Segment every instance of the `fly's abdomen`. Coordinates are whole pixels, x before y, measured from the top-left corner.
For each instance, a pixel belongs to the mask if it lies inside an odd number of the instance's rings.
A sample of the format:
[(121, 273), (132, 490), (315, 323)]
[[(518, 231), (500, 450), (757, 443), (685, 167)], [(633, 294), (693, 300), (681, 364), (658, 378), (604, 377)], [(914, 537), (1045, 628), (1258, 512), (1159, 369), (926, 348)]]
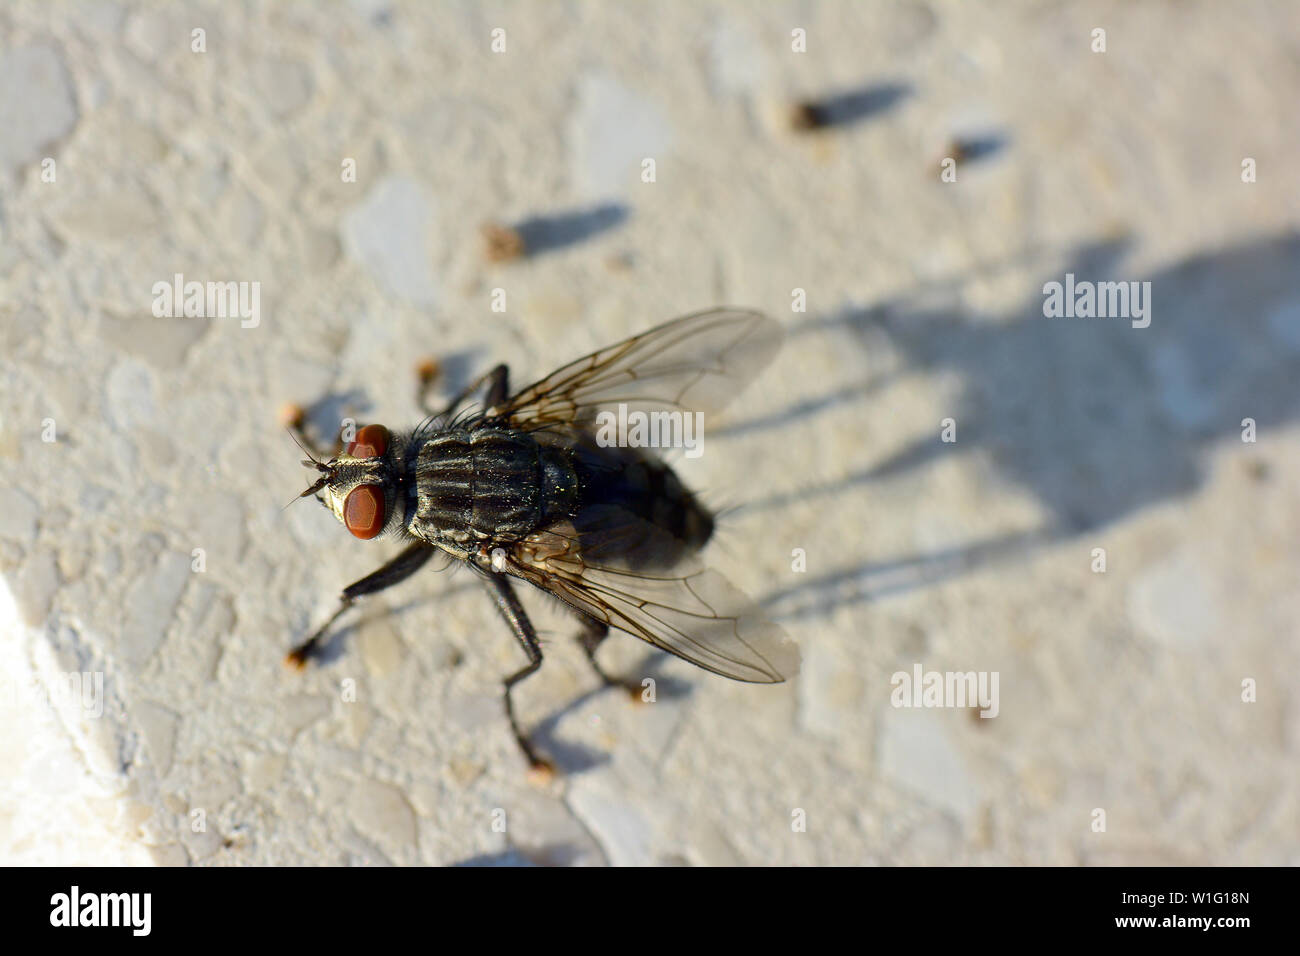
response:
[(416, 508), (414, 532), (423, 536), (430, 534), (461, 540), (516, 541), (542, 526), (569, 513), (577, 493), (577, 480), (565, 459), (537, 443), (529, 434), (507, 429), (484, 428), (473, 430), (456, 430), (432, 436), (420, 449), (416, 467)]
[[(664, 532), (686, 552), (698, 550), (709, 540), (714, 529), (714, 517), (680, 481), (670, 467), (664, 463), (644, 456), (632, 449), (618, 449), (613, 452), (605, 449), (600, 463), (590, 468), (586, 483), (588, 504), (611, 506), (655, 529)], [(623, 541), (635, 540), (633, 536), (624, 534)]]

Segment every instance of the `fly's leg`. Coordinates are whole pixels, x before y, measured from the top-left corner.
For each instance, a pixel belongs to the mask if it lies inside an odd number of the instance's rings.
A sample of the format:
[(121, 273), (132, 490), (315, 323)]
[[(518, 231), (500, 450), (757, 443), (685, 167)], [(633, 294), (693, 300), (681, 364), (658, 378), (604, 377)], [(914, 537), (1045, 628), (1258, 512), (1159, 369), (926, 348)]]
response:
[(487, 374), (487, 378), (490, 383), (486, 399), (486, 407), (490, 408), (504, 404), (508, 397), (508, 367), (504, 364), (499, 364)]
[(599, 645), (609, 634), (609, 625), (579, 611), (578, 615), (582, 628), (577, 637), (592, 668), (606, 686), (622, 688), (634, 701), (642, 701), (643, 687), (634, 680), (617, 678), (609, 674), (597, 661), (596, 652)]
[(454, 415), (461, 404), (487, 383), (489, 387), (485, 404), (487, 408), (502, 404), (508, 396), (508, 367), (502, 363), (476, 379), (464, 389), (440, 412), (435, 411), (431, 403), (430, 389), (436, 378), (436, 366), (431, 367), (427, 361), (420, 366), (420, 383), (417, 395), (419, 405), (426, 414), (446, 419)]
[(334, 623), (358, 598), (379, 592), (400, 583), (421, 568), (437, 549), (420, 540), (410, 545), (382, 567), (342, 590), (340, 605), (331, 617), (305, 641), (293, 649), (286, 657), (286, 662), (301, 669), (317, 649), (320, 641)]
[(536, 632), (525, 612), (509, 580), (504, 574), (494, 573), (486, 575), (497, 608), (529, 658), (527, 665), (504, 680), (504, 698), (506, 713), (515, 739), (532, 769), (546, 776), (554, 774), (554, 766), (539, 755), (518, 724), (512, 699), (512, 688), (539, 669), (543, 658)]

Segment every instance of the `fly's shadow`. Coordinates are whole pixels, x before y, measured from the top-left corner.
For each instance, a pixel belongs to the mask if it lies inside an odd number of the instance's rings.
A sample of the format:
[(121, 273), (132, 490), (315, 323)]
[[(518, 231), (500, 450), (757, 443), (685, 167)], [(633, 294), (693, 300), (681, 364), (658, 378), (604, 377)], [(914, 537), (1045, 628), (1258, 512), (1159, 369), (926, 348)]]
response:
[[(354, 640), (358, 632), (370, 623), (391, 618), (397, 622), (410, 612), (422, 607), (433, 605), (457, 594), (477, 590), (470, 580), (463, 578), (449, 582), (443, 587), (434, 591), (422, 593), (419, 597), (388, 607), (378, 606), (366, 609), (360, 616), (332, 630), (327, 638), (319, 644), (313, 655), (322, 666), (330, 665), (344, 656), (350, 641)], [(449, 575), (455, 570), (454, 566), (445, 565), (434, 570)], [(454, 657), (459, 661), (459, 651)]]
[(327, 392), (303, 408), (299, 424), (304, 434), (309, 437), (314, 445), (320, 449), (337, 451), (342, 448), (342, 431), (344, 420), (358, 421), (372, 410), (372, 404), (364, 391), (358, 388)]
[[(877, 482), (917, 475), (947, 456), (982, 450), (1005, 481), (1032, 494), (1050, 516), (1043, 526), (1028, 533), (1007, 533), (943, 552), (848, 565), (766, 598), (775, 618), (823, 615), (835, 602), (867, 600), (931, 584), (994, 562), (1017, 561), (1046, 543), (1094, 533), (1151, 507), (1195, 493), (1206, 479), (1210, 449), (1218, 443), (1241, 440), (1244, 419), (1253, 419), (1260, 434), (1293, 424), (1300, 413), (1300, 238), (1292, 233), (1196, 255), (1145, 276), (1125, 266), (1133, 245), (1124, 238), (1076, 248), (1054, 268), (1040, 268), (1025, 303), (1007, 315), (977, 316), (964, 313), (958, 289), (923, 288), (866, 309), (848, 308), (793, 329), (792, 338), (843, 330), (867, 352), (886, 336), (902, 367), (800, 401), (770, 416), (733, 425), (733, 431), (758, 433), (808, 419), (835, 405), (862, 402), (865, 415), (872, 415), (871, 395), (898, 377), (922, 372), (958, 382), (952, 413), (959, 441), (945, 444), (933, 422), (916, 423), (917, 438), (889, 456), (844, 474), (760, 497), (738, 510), (774, 514), (798, 501), (833, 501), (864, 494)], [(1071, 275), (1074, 282), (1150, 282), (1150, 326), (1132, 327), (1140, 318), (1050, 318), (1044, 315), (1043, 286)], [(1267, 466), (1250, 472), (1260, 481), (1270, 480)]]
[(572, 867), (589, 854), (580, 846), (568, 843), (551, 843), (532, 848), (521, 848), (512, 846), (499, 852), (479, 854), (450, 865), (456, 867), (474, 868), (483, 867)]
[[(581, 745), (567, 742), (556, 736), (557, 729), (566, 717), (578, 711), (590, 701), (617, 692), (611, 687), (593, 686), (538, 721), (533, 735), (556, 757), (557, 763), (569, 773), (587, 771), (609, 763), (610, 755)], [(626, 697), (617, 696), (620, 705), (636, 708), (652, 707), (661, 702), (685, 700), (694, 690), (694, 684), (666, 674), (662, 666), (671, 655), (653, 651), (643, 655), (640, 664), (618, 671), (639, 683), (650, 677), (654, 682), (654, 702), (626, 702)]]

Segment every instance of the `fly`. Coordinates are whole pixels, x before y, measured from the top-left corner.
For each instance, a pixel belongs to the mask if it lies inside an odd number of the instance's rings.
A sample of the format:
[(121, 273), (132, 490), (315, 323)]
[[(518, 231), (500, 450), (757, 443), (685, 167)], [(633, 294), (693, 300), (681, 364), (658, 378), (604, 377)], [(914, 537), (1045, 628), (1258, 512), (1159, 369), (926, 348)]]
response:
[[(552, 770), (520, 727), (511, 694), (544, 660), (537, 634), (515, 590), (521, 580), (564, 601), (580, 620), (579, 642), (602, 681), (638, 692), (640, 687), (605, 673), (595, 651), (613, 627), (714, 673), (744, 682), (780, 683), (798, 669), (799, 653), (787, 636), (720, 574), (702, 565), (697, 556), (714, 531), (714, 516), (662, 461), (644, 449), (596, 440), (600, 413), (713, 413), (733, 398), (774, 357), (782, 338), (779, 324), (756, 312), (722, 308), (679, 318), (571, 363), (511, 396), (507, 366), (500, 364), (464, 389), (448, 406), (405, 433), (369, 423), (339, 454), (303, 461), (320, 475), (301, 497), (316, 496), (356, 538), (397, 537), (407, 546), (388, 563), (343, 590), (339, 606), (329, 620), (288, 655), (289, 662), (303, 667), (337, 618), (360, 598), (403, 582), (439, 552), (468, 565), (480, 577), (529, 662), (504, 680), (504, 707), (514, 737), (532, 768)], [(466, 403), (486, 385), (484, 404), (466, 408)]]

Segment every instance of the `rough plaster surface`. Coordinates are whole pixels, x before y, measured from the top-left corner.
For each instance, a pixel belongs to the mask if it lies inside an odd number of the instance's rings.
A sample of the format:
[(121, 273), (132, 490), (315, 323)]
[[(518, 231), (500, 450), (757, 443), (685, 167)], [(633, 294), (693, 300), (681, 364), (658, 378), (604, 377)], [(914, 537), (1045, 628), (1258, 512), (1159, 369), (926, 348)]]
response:
[[(0, 859), (6, 862), (309, 863), (1300, 863), (1300, 581), (1300, 239), (1297, 12), (1291, 3), (881, 4), (517, 4), (122, 4), (6, 3), (0, 10), (0, 515)], [(499, 707), (499, 682), (522, 658), (469, 575), (425, 573), (356, 613), (331, 659), (300, 676), (280, 666), (285, 650), (331, 611), (338, 588), (374, 568), (394, 544), (356, 542), (311, 502), (280, 509), (307, 481), (277, 416), (284, 401), (312, 402), (312, 426), (327, 432), (345, 415), (400, 425), (414, 421), (413, 361), (438, 355), (453, 386), (500, 359), (522, 380), (669, 317), (724, 302), (765, 308), (788, 327), (786, 349), (682, 475), (732, 511), (711, 557), (790, 630), (805, 654), (800, 677), (775, 689), (740, 686), (655, 656), (629, 637), (607, 643), (608, 665), (659, 675), (660, 701), (640, 706), (596, 689), (558, 609), (525, 596), (549, 638), (547, 666), (520, 691), (522, 714), (566, 772), (548, 787), (528, 782)], [(1041, 285), (1064, 276), (1153, 281), (1153, 324), (1043, 318)], [(923, 668), (1000, 673), (1000, 714), (892, 708), (890, 675)], [(260, 318), (154, 318), (152, 287), (173, 277), (260, 283)], [(539, 223), (536, 257), (489, 264), (477, 231), (485, 221)], [(794, 99), (834, 97), (836, 126), (801, 136), (782, 121)], [(946, 185), (937, 174), (954, 136), (996, 141)], [(81, 672), (103, 676), (94, 702), (57, 691)], [(808, 53), (790, 51), (792, 28), (807, 30)], [(1258, 182), (1241, 182), (1242, 158), (1257, 161)], [(1090, 51), (1093, 28), (1107, 29), (1107, 52)]]

